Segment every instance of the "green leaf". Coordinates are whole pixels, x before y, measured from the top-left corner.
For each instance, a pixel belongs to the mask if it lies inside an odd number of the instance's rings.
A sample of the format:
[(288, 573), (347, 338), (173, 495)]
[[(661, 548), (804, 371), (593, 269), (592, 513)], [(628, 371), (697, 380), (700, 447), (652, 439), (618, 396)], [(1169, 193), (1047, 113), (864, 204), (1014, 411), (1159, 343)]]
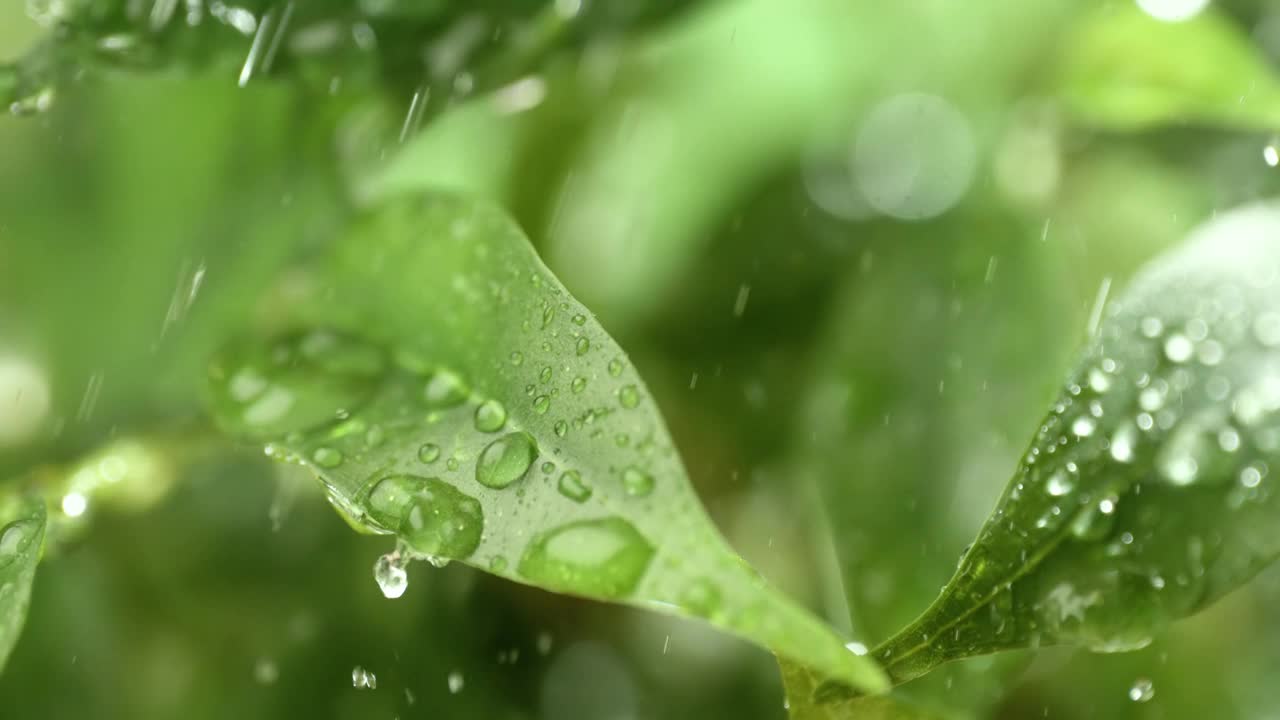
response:
[(896, 697), (886, 696), (867, 696), (849, 692), (843, 688), (823, 683), (821, 678), (806, 668), (780, 659), (779, 664), (787, 700), (788, 715), (791, 720), (938, 720), (940, 716)]
[(18, 639), (25, 621), (36, 567), (40, 556), (46, 521), (45, 504), (37, 498), (11, 498), (0, 503), (0, 519), (6, 522), (0, 529), (0, 669), (1, 671)]
[(1164, 22), (1145, 13), (1133, 3), (1114, 3), (1084, 19), (1067, 39), (1053, 86), (1069, 111), (1084, 122), (1111, 130), (1137, 130), (1157, 125), (1190, 122), (1244, 129), (1274, 130), (1280, 126), (1280, 85), (1266, 58), (1234, 22), (1211, 7), (1182, 22)]
[[(359, 529), (398, 536), (404, 553), (440, 561), (456, 559), (509, 579), (567, 593), (702, 618), (864, 690), (884, 687), (876, 664), (847, 650), (841, 637), (767, 584), (728, 548), (698, 503), (656, 405), (622, 350), (540, 262), (522, 233), (499, 210), (458, 197), (442, 195), (390, 201), (355, 225), (311, 278), (314, 293), (300, 302), (302, 326), (312, 328), (231, 350), (212, 365), (209, 396), (217, 419), (230, 432), (271, 443), (270, 451), (310, 466), (323, 482), (334, 505)], [(380, 583), (393, 594), (400, 591), (399, 552), (379, 562)]]
[(1166, 623), (1196, 612), (1250, 578), (1280, 553), (1279, 501), (1271, 468), (1280, 466), (1280, 240), (1280, 208), (1262, 205), (1236, 210), (1205, 225), (1186, 244), (1150, 264), (1106, 311), (1094, 338), (1022, 460), (997, 506), (936, 602), (916, 621), (874, 652), (897, 682), (911, 679), (946, 661), (1011, 648), (1070, 642), (1105, 652), (1143, 648)]

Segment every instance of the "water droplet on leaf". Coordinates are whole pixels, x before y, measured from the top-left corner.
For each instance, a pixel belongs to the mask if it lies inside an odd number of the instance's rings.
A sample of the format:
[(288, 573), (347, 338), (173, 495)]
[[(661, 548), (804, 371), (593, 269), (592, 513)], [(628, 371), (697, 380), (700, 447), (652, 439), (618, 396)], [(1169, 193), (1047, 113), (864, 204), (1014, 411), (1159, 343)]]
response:
[(491, 442), (482, 452), (476, 466), (476, 479), (483, 485), (497, 489), (506, 488), (520, 479), (527, 473), (538, 453), (536, 442), (527, 432), (513, 432)]

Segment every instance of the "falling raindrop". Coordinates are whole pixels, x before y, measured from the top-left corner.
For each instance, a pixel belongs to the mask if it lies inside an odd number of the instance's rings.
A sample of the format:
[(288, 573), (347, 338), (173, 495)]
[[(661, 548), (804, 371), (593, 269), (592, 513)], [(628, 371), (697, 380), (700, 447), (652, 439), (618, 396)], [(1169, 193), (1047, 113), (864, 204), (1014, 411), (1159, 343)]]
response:
[(401, 597), (407, 589), (408, 579), (404, 564), (399, 554), (395, 552), (380, 556), (374, 564), (374, 578), (385, 598), (393, 599)]
[(1131, 701), (1140, 703), (1144, 703), (1150, 700), (1154, 697), (1154, 686), (1151, 680), (1146, 678), (1138, 678), (1129, 689), (1128, 696)]
[(447, 684), (450, 694), (458, 694), (464, 687), (465, 680), (463, 674), (459, 671), (451, 671), (447, 678)]
[(372, 672), (357, 664), (352, 671), (352, 686), (358, 689), (376, 689), (377, 685), (377, 678)]

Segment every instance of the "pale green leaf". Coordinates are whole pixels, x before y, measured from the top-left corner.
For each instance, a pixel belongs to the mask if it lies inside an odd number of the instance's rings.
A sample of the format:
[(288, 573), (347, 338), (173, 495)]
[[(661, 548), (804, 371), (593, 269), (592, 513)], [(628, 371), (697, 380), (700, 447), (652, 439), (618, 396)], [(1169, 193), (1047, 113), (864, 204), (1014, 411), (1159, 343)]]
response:
[[(213, 364), (210, 397), (219, 422), (236, 433), (269, 443), (272, 452), (306, 464), (318, 474), (335, 506), (359, 529), (399, 536), (406, 553), (441, 561), (455, 558), (508, 579), (562, 592), (698, 617), (864, 690), (884, 687), (876, 664), (845, 649), (845, 640), (767, 584), (725, 545), (695, 495), (656, 405), (623, 351), (541, 263), (520, 231), (497, 209), (452, 195), (394, 199), (359, 221), (310, 277), (312, 291), (300, 300), (302, 331), (233, 349)], [(395, 595), (400, 557), (391, 556), (380, 567), (381, 581)]]

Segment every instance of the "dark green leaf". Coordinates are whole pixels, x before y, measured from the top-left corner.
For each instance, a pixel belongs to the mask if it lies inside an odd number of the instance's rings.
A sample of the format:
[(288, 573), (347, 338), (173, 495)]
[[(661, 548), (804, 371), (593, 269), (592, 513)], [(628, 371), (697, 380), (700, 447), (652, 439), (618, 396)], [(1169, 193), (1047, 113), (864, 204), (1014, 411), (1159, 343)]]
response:
[(11, 498), (0, 503), (0, 545), (0, 670), (2, 670), (20, 634), (25, 621), (36, 567), (40, 557), (46, 519), (44, 503), (37, 498)]
[[(487, 206), (449, 195), (391, 201), (364, 219), (334, 247), (326, 265), (313, 276), (315, 293), (302, 303), (302, 325), (335, 330), (307, 330), (231, 351), (213, 365), (210, 397), (219, 422), (240, 435), (271, 442), (270, 450), (310, 466), (326, 486), (332, 503), (359, 529), (399, 536), (404, 554), (440, 560), (458, 559), (501, 576), (548, 589), (702, 618), (857, 687), (873, 690), (884, 686), (877, 666), (845, 648), (843, 639), (766, 583), (727, 547), (702, 509), (650, 394), (620, 348), (543, 266), (522, 234), (503, 214)], [(378, 578), (390, 595), (402, 590), (399, 553), (381, 561)]]
[(1166, 22), (1153, 17), (1131, 2), (1113, 3), (1083, 20), (1066, 42), (1054, 88), (1071, 112), (1086, 123), (1109, 129), (1132, 130), (1169, 123), (1199, 123), (1249, 129), (1273, 130), (1280, 125), (1280, 85), (1266, 58), (1235, 23), (1211, 7), (1184, 21)]
[(1280, 241), (1280, 211), (1270, 205), (1239, 209), (1204, 226), (1183, 246), (1149, 265), (1105, 312), (1093, 340), (1018, 467), (1001, 500), (942, 593), (921, 618), (874, 652), (898, 682), (915, 677), (944, 661), (1006, 649), (1070, 641), (1102, 652), (1141, 648), (1168, 622), (1195, 612), (1247, 580), (1280, 552), (1273, 467), (1280, 467)]

